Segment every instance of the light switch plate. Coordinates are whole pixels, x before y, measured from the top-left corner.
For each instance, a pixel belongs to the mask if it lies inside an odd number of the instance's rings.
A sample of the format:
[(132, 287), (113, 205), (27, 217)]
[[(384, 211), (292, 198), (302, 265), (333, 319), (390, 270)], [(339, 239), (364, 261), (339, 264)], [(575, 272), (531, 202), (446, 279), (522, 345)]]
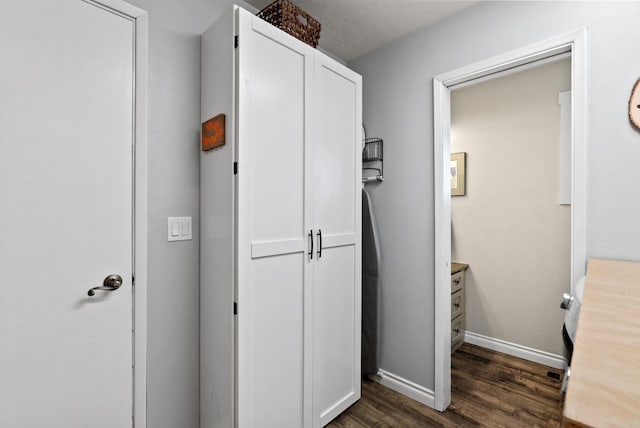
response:
[(167, 217), (168, 235), (168, 241), (192, 240), (192, 217), (188, 216), (188, 217)]

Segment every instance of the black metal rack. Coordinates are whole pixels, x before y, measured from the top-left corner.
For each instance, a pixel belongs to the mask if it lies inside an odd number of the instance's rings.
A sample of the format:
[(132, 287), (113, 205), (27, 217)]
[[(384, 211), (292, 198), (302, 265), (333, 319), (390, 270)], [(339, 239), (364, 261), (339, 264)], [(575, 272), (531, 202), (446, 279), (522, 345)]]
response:
[(363, 176), (362, 182), (377, 181), (379, 182), (384, 181), (383, 164), (383, 139), (376, 137), (372, 138), (368, 138), (364, 140), (363, 155), (363, 170), (370, 170), (377, 171), (378, 174), (374, 176)]

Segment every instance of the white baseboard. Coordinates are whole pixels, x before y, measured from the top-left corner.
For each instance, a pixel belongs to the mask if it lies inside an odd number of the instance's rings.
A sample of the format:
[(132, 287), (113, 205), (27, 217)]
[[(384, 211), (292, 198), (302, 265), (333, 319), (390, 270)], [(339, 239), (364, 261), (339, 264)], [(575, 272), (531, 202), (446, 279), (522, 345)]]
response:
[(415, 383), (381, 369), (379, 369), (376, 375), (370, 376), (371, 379), (393, 390), (422, 403), (434, 409), (434, 392), (426, 388)]
[(562, 356), (524, 346), (499, 339), (493, 338), (475, 333), (466, 331), (464, 340), (468, 343), (520, 358), (552, 367), (564, 370), (567, 366), (567, 360)]

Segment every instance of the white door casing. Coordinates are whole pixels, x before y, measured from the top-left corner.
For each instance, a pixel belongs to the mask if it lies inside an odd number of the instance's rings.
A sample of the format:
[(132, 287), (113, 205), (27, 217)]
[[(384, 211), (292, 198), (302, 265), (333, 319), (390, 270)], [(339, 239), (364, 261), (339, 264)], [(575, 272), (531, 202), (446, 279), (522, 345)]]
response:
[(541, 41), (510, 52), (469, 65), (433, 78), (434, 126), (434, 200), (435, 222), (435, 321), (434, 408), (444, 412), (451, 400), (450, 301), (451, 225), (449, 172), (450, 156), (450, 87), (565, 52), (572, 52), (572, 92), (571, 203), (571, 292), (575, 283), (586, 271), (586, 147), (587, 143), (586, 120), (586, 29), (582, 28)]
[[(0, 240), (0, 268), (4, 276), (3, 298), (0, 302), (0, 336), (3, 342), (0, 354), (0, 426), (32, 427), (47, 426), (88, 426), (97, 427), (132, 426), (133, 411), (133, 297), (132, 282), (135, 250), (139, 289), (136, 298), (136, 317), (144, 318), (146, 254), (144, 217), (146, 213), (145, 132), (146, 59), (140, 55), (146, 46), (146, 14), (118, 0), (97, 3), (72, 0), (52, 2), (44, 0), (21, 1), (13, 0), (2, 3), (0, 18), (0, 158), (0, 220), (9, 227)], [(136, 373), (136, 424), (144, 427), (145, 365), (144, 329), (136, 339), (136, 358), (140, 371)], [(94, 297), (87, 296), (89, 288), (101, 285), (108, 274), (119, 274), (125, 281), (118, 291), (97, 291)], [(138, 226), (134, 245), (134, 215)]]

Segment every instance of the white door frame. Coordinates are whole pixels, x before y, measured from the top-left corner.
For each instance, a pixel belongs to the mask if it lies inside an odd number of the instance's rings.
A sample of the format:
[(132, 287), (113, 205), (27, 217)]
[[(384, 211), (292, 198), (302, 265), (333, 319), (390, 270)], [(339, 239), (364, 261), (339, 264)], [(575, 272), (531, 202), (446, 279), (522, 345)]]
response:
[(132, 288), (133, 316), (133, 422), (134, 428), (146, 427), (147, 387), (147, 276), (147, 225), (148, 213), (147, 199), (148, 177), (147, 159), (148, 95), (148, 12), (120, 0), (82, 0), (133, 20), (134, 25), (134, 123), (134, 132), (133, 181), (134, 185), (133, 254), (133, 274), (136, 282)]
[(572, 58), (571, 74), (572, 82), (572, 192), (571, 219), (571, 291), (576, 280), (586, 273), (586, 148), (587, 144), (586, 29), (582, 28), (436, 76), (433, 80), (434, 114), (434, 195), (435, 229), (435, 363), (434, 408), (443, 412), (451, 402), (450, 284), (451, 280), (451, 199), (449, 175), (451, 144), (450, 91), (452, 86), (466, 82), (564, 52), (571, 52)]

